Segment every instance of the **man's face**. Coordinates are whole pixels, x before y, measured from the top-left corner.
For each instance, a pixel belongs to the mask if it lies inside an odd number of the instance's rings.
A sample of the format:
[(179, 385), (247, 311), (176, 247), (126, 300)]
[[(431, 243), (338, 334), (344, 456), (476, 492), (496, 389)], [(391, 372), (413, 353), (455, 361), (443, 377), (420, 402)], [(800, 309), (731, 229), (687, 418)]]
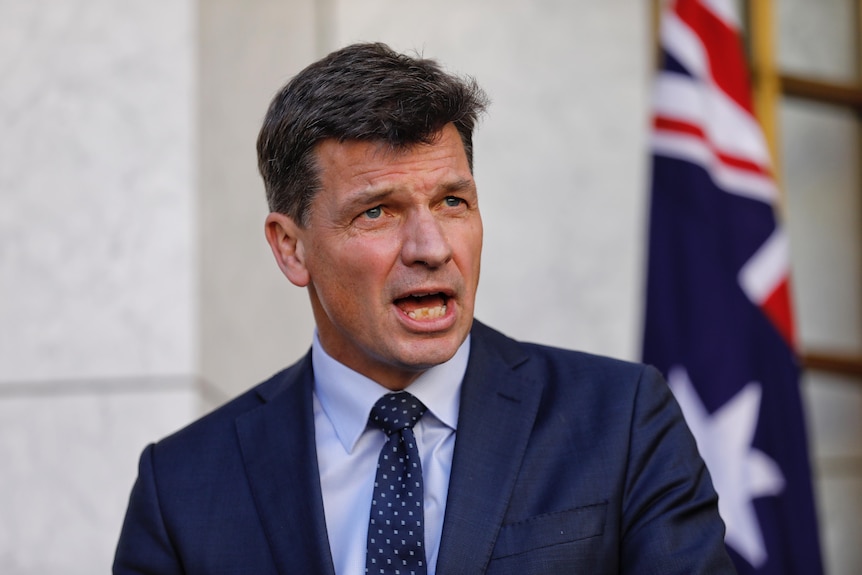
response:
[(302, 229), (287, 220), (289, 231), (279, 240), (275, 229), (286, 217), (272, 213), (266, 224), (270, 243), (279, 245), (292, 234), (296, 239), (282, 268), (294, 284), (307, 285), (322, 346), (331, 356), (355, 370), (394, 390), (405, 387), (423, 370), (449, 360), (464, 341), (472, 325), (475, 295), (478, 283), (483, 232), (475, 185), (457, 129), (451, 123), (442, 130), (432, 145), (417, 145), (402, 151), (391, 151), (384, 143), (351, 141), (346, 142), (324, 141), (316, 149), (322, 187), (311, 205), (309, 225)]

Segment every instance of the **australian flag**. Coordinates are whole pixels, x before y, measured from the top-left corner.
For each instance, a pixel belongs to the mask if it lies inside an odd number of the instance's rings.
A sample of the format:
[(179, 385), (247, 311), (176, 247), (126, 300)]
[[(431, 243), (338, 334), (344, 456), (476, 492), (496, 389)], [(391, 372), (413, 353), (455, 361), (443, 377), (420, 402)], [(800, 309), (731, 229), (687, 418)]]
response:
[(788, 242), (773, 213), (777, 194), (764, 137), (753, 114), (748, 74), (733, 0), (675, 0), (663, 14), (661, 32), (663, 64), (655, 79), (653, 132), (650, 140), (653, 157), (649, 260), (643, 359), (663, 371), (686, 416), (719, 494), (719, 510), (727, 526), (726, 543), (740, 573), (817, 575), (823, 573), (799, 385), (799, 369), (794, 351), (794, 330), (788, 282), (789, 273)]

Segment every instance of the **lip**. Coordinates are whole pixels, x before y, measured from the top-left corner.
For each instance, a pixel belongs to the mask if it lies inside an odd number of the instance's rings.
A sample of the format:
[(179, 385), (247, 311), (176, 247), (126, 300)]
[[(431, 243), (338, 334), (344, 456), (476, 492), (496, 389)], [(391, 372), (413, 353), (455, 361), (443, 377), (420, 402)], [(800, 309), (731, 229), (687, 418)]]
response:
[(455, 292), (451, 288), (445, 287), (423, 287), (421, 288), (416, 288), (397, 294), (392, 298), (393, 302), (402, 299), (409, 297), (416, 297), (425, 295), (440, 294), (449, 299), (455, 298)]
[[(457, 305), (454, 291), (449, 288), (423, 287), (398, 294), (392, 301), (392, 306), (399, 320), (409, 331), (426, 334), (445, 331), (451, 328), (456, 322), (456, 309)], [(397, 301), (404, 298), (422, 296), (432, 294), (440, 294), (445, 297), (446, 310), (443, 316), (432, 319), (413, 319), (397, 305)]]

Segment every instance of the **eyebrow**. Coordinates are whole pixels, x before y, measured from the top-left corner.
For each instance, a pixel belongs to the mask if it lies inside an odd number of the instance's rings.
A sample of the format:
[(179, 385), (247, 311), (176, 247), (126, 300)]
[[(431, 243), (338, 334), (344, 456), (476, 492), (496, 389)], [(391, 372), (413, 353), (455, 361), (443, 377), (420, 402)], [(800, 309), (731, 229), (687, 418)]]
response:
[(448, 192), (458, 192), (467, 190), (471, 190), (475, 188), (475, 184), (473, 180), (460, 179), (456, 181), (444, 184), (442, 187), (443, 191)]
[[(387, 188), (379, 190), (369, 189), (360, 192), (345, 204), (344, 209), (349, 212), (364, 206), (377, 204), (382, 202), (394, 194), (398, 193), (399, 188)], [(439, 188), (443, 193), (454, 193), (466, 191), (471, 191), (475, 189), (475, 184), (472, 180), (464, 179), (460, 179), (455, 181), (443, 183)]]
[(357, 208), (372, 204), (376, 204), (381, 202), (393, 194), (396, 190), (391, 188), (387, 188), (382, 190), (364, 190), (358, 193), (347, 202), (344, 207), (347, 211), (352, 211)]

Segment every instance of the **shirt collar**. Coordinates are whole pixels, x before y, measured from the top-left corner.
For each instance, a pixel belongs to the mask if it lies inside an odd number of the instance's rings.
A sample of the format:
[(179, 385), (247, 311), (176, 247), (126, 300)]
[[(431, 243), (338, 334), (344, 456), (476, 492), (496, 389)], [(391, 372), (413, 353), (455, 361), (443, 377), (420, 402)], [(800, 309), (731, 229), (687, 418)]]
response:
[[(315, 392), (322, 408), (346, 451), (350, 453), (366, 427), (371, 409), (378, 399), (391, 391), (372, 380), (347, 367), (327, 354), (320, 343), (316, 329), (312, 345), (312, 360), (315, 383)], [(450, 360), (430, 368), (421, 374), (406, 390), (418, 398), (428, 408), (428, 412), (449, 428), (456, 430), (460, 400), (460, 389), (469, 358), (470, 339), (469, 335)]]

